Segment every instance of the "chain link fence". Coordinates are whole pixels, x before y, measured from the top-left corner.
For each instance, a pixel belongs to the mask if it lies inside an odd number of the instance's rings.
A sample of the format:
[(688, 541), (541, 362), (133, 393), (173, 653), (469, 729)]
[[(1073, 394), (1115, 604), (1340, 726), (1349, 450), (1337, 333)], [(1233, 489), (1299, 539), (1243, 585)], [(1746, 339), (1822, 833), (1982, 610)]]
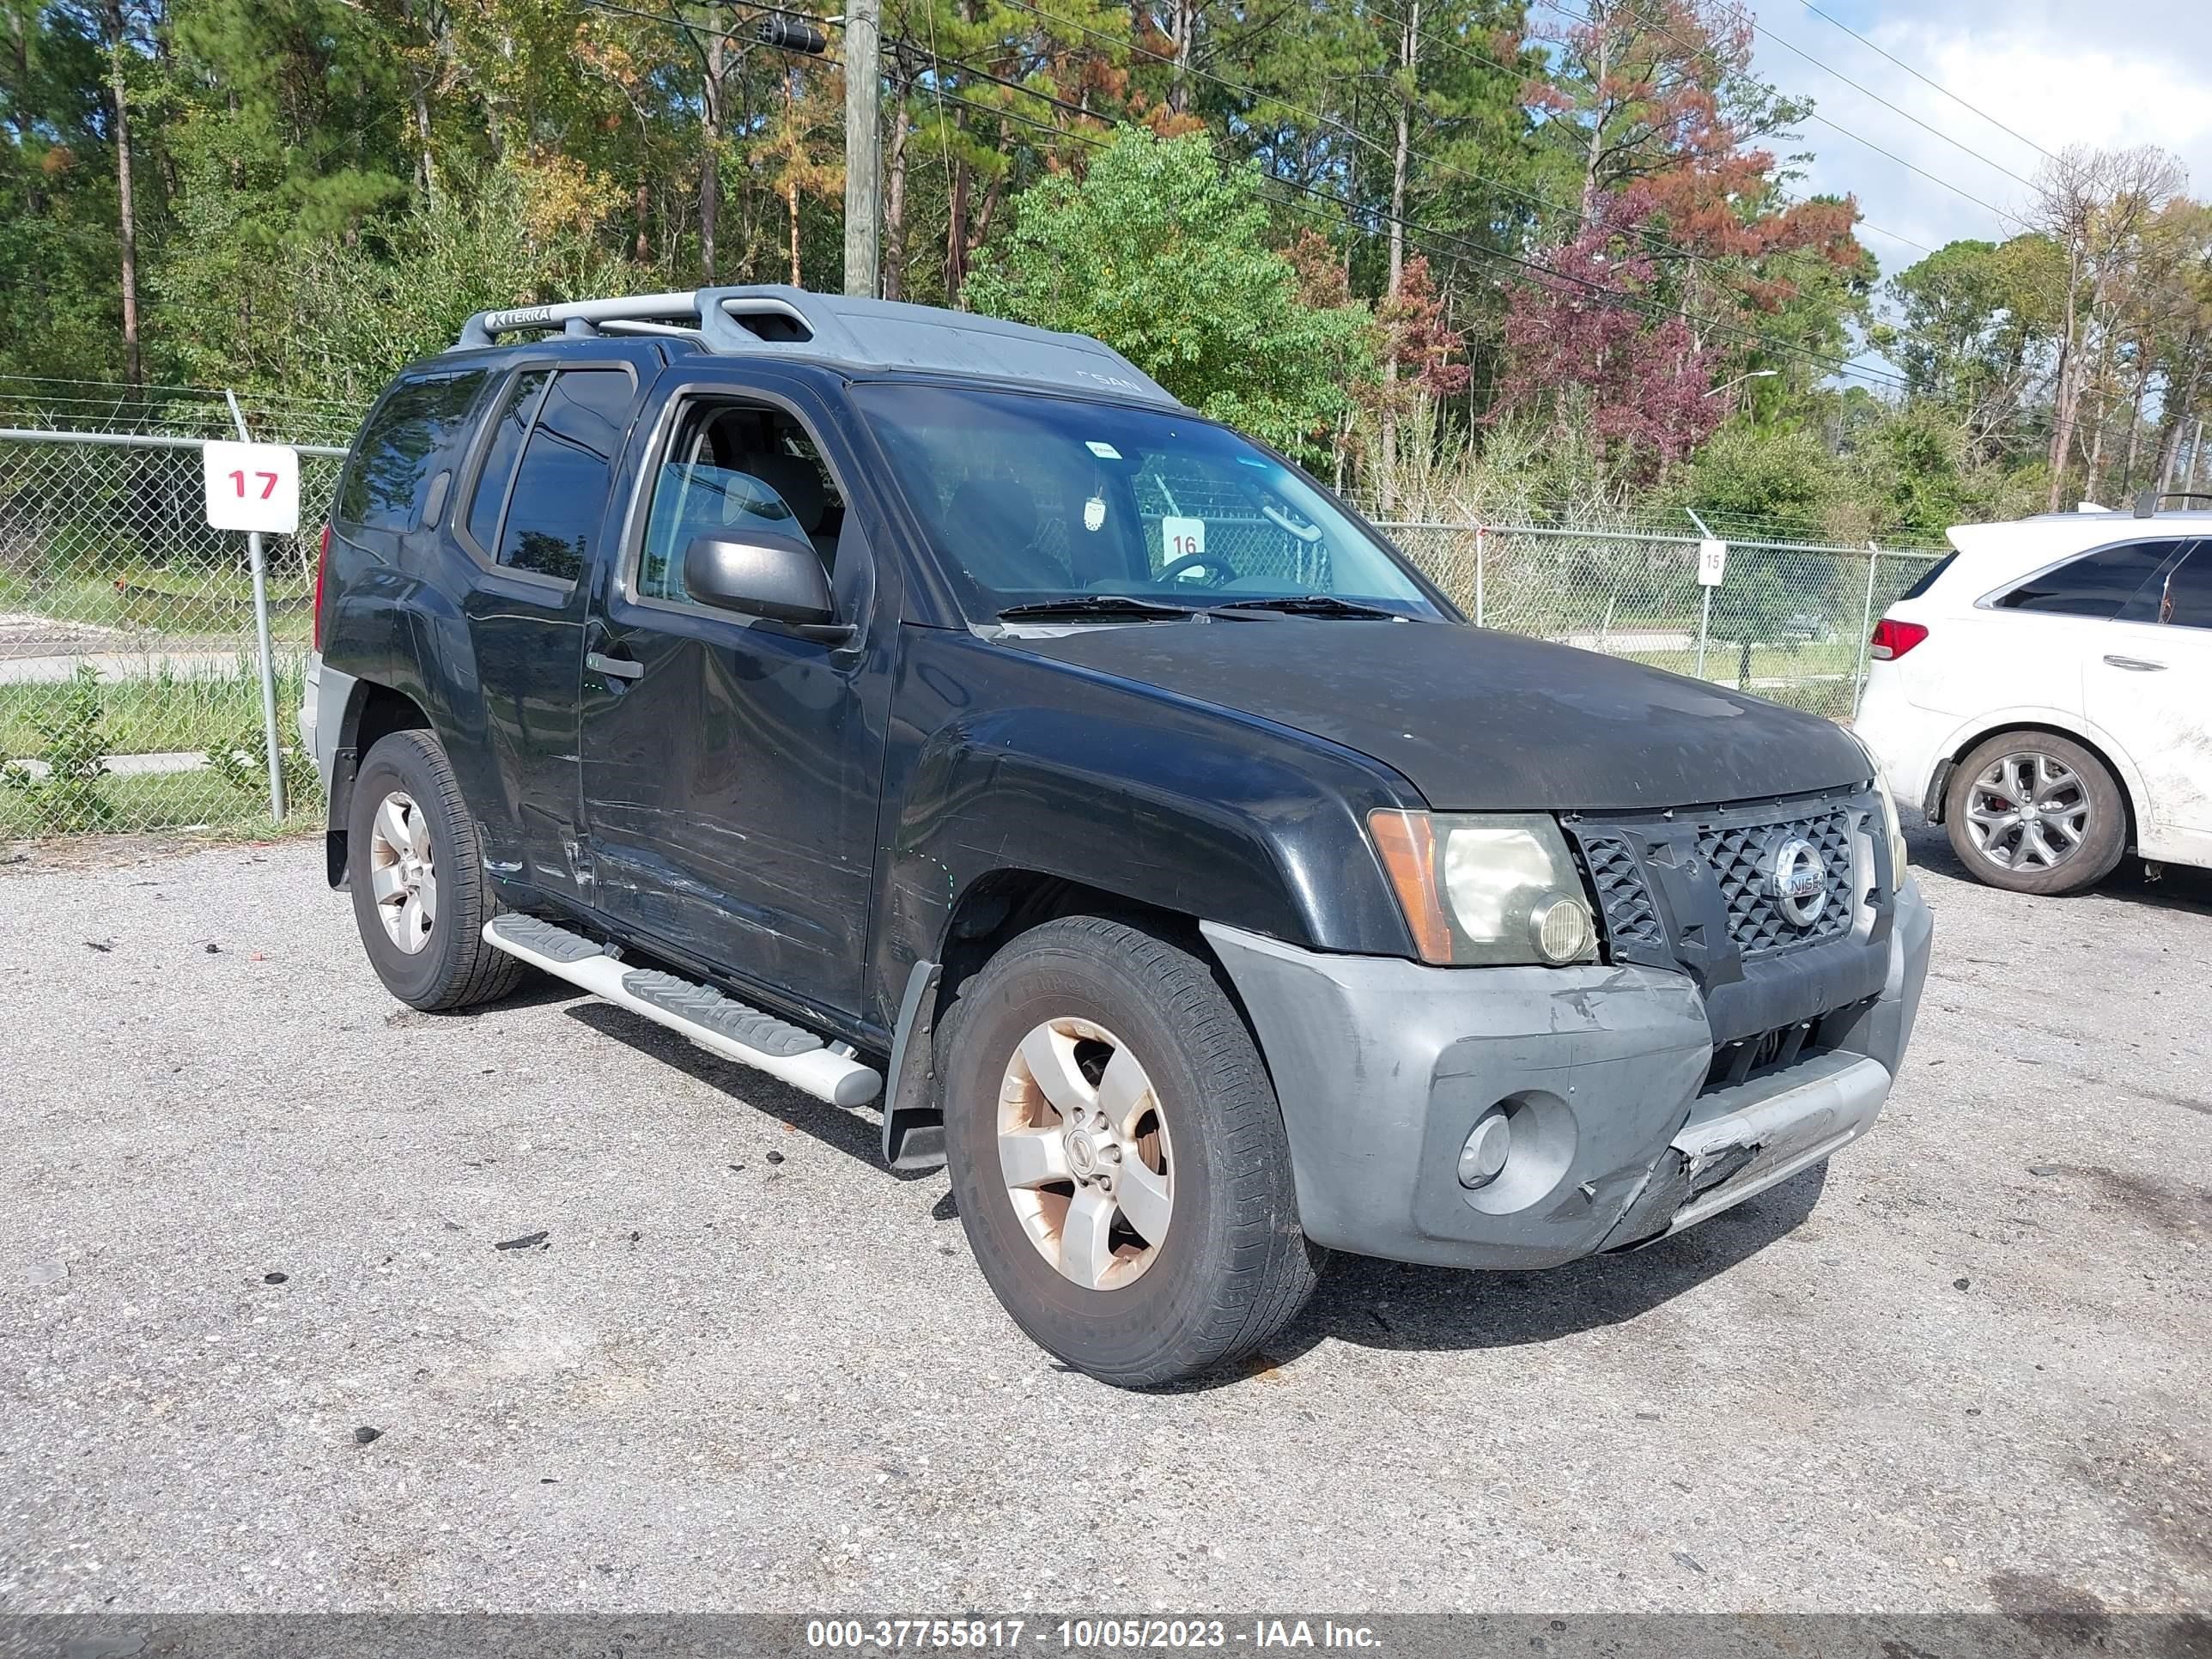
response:
[[(200, 453), (203, 439), (235, 435), (221, 428), (185, 436), (175, 428), (210, 423), (172, 406), (149, 420), (141, 404), (122, 430), (61, 432), (11, 426), (0, 437), (0, 838), (101, 831), (193, 830), (246, 835), (272, 829), (252, 573), (246, 536), (208, 527)], [(331, 497), (343, 451), (319, 445), (301, 451), (302, 533), (264, 539), (264, 559), (283, 773), (294, 813), (316, 822), (318, 783), (291, 724), (307, 650), (320, 506)], [(287, 442), (294, 434), (257, 430), (256, 437)], [(27, 413), (0, 402), (0, 419)]]
[(1542, 637), (1721, 683), (1831, 718), (1849, 717), (1863, 687), (1871, 623), (1942, 555), (1939, 550), (1729, 539), (1722, 580), (1710, 588), (1698, 582), (1699, 536), (1541, 526), (1386, 523), (1379, 526), (1474, 618), (1486, 626)]
[[(0, 838), (100, 831), (196, 830), (246, 835), (271, 830), (252, 577), (246, 537), (206, 525), (199, 444), (236, 435), (224, 394), (183, 388), (118, 389), (0, 379)], [(1731, 538), (1723, 580), (1711, 588), (1698, 581), (1699, 537), (1653, 529), (1395, 522), (1382, 528), (1478, 622), (1714, 680), (1827, 716), (1849, 716), (1863, 683), (1869, 625), (1941, 553)], [(316, 532), (334, 487), (354, 416), (334, 406), (246, 399), (243, 412), (256, 438), (301, 448), (302, 531), (268, 540), (264, 555), (283, 770), (295, 822), (317, 823), (323, 802), (293, 724), (310, 636)], [(1210, 533), (1228, 541), (1235, 526), (1208, 515)], [(1262, 564), (1274, 542), (1241, 550)]]

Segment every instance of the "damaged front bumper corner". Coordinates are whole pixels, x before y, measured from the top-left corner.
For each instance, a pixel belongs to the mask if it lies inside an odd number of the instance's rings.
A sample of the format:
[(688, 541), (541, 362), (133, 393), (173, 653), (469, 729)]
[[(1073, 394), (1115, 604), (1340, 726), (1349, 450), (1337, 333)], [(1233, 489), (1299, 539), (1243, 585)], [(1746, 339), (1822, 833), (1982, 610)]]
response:
[[(1685, 975), (1642, 967), (1455, 969), (1397, 959), (1325, 955), (1212, 923), (1203, 928), (1249, 1010), (1281, 1102), (1304, 1231), (1332, 1249), (1410, 1261), (1482, 1268), (1539, 1267), (1650, 1242), (1701, 1221), (1845, 1147), (1873, 1126), (1891, 1087), (1917, 1010), (1932, 927), (1925, 903), (1909, 879), (1897, 896), (1886, 980), (1879, 994), (1836, 1016), (1821, 1049), (1730, 1086), (1709, 1086), (1714, 1041), (1696, 985)], [(1509, 1115), (1512, 1151), (1502, 1174), (1477, 1191), (1459, 1183), (1457, 1156), (1478, 1121), (1498, 1110)]]

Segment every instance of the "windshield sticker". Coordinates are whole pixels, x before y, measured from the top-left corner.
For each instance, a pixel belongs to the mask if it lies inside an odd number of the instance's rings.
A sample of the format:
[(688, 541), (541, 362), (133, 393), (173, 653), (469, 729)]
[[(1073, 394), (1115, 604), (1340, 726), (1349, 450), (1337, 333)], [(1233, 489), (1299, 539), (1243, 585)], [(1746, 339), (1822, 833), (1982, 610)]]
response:
[(1103, 459), (1119, 460), (1122, 458), (1119, 451), (1109, 443), (1098, 441), (1088, 441), (1085, 447), (1095, 456)]
[(1206, 550), (1206, 521), (1198, 518), (1167, 516), (1160, 520), (1164, 555), (1170, 562), (1195, 555), (1202, 555)]
[(1101, 529), (1106, 519), (1106, 504), (1102, 496), (1095, 495), (1085, 502), (1083, 513), (1083, 522), (1086, 531), (1095, 532)]

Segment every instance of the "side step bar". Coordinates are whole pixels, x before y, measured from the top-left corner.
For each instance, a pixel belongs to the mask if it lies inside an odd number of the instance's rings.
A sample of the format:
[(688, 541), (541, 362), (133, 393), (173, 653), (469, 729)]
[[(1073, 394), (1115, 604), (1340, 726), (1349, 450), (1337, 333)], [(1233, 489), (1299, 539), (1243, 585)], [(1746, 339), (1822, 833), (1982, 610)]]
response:
[(721, 1057), (765, 1073), (817, 1098), (846, 1108), (865, 1105), (881, 1094), (881, 1075), (814, 1035), (694, 982), (665, 973), (625, 966), (601, 946), (574, 933), (537, 918), (504, 914), (486, 925), (483, 937), (494, 947), (678, 1033)]

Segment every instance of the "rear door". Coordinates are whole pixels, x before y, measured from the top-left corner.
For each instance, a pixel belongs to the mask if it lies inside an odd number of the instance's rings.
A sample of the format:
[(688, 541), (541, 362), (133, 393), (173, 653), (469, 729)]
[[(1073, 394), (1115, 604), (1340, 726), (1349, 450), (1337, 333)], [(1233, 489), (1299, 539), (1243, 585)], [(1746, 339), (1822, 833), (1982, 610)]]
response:
[(2085, 688), (2091, 720), (2121, 743), (2141, 778), (2145, 799), (2138, 803), (2139, 845), (2144, 856), (2212, 865), (2212, 540), (2198, 540), (2162, 572), (2143, 600), (2107, 627), (2101, 648), (2085, 666)]
[(612, 476), (636, 398), (637, 375), (631, 363), (565, 359), (518, 364), (499, 388), (449, 517), (454, 537), (481, 567), (462, 603), (477, 686), (453, 701), (459, 717), (483, 722), (473, 737), (492, 759), (484, 782), (496, 798), (473, 803), (494, 844), (487, 851), (497, 873), (563, 894), (575, 891), (578, 700), (587, 572), (609, 515)]
[[(808, 381), (764, 368), (679, 364), (669, 371), (641, 462), (638, 496), (587, 617), (580, 755), (595, 906), (713, 974), (762, 985), (794, 1005), (860, 1012), (896, 608), (890, 586), (878, 596), (877, 567), (854, 495), (860, 469)], [(837, 617), (859, 630), (848, 642), (826, 640), (781, 623), (698, 605), (684, 589), (683, 552), (698, 534), (740, 534), (748, 525), (806, 536), (829, 566)]]

